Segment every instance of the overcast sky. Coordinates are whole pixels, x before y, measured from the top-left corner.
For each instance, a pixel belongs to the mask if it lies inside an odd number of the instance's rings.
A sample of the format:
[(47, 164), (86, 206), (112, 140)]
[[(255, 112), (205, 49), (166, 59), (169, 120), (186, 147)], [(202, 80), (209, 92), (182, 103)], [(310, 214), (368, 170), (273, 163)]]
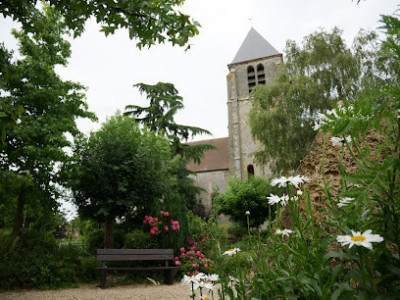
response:
[[(231, 62), (249, 30), (252, 26), (281, 53), (284, 49), (285, 43), (289, 39), (301, 42), (303, 37), (321, 28), (331, 30), (335, 25), (343, 30), (346, 42), (350, 44), (353, 38), (361, 28), (373, 30), (379, 26), (380, 14), (393, 14), (397, 7), (399, 1), (389, 0), (372, 0), (362, 1), (357, 6), (356, 1), (346, 0), (186, 0), (185, 5), (179, 9), (201, 23), (200, 34), (191, 41), (191, 49), (185, 53), (184, 48), (167, 45), (156, 45), (149, 49), (138, 50), (135, 46), (135, 41), (129, 40), (127, 32), (123, 30), (107, 38), (99, 30), (100, 26), (93, 22), (87, 22), (85, 34), (72, 41), (72, 56), (68, 66), (58, 70), (63, 78), (79, 82), (88, 87), (87, 98), (89, 109), (97, 114), (99, 123), (79, 120), (79, 128), (86, 133), (99, 128), (101, 122), (119, 110), (123, 111), (127, 104), (148, 105), (144, 99), (132, 85), (139, 82), (154, 84), (160, 81), (173, 83), (184, 98), (185, 108), (177, 116), (177, 121), (182, 124), (199, 126), (209, 130), (214, 136), (204, 136), (196, 139), (224, 137), (228, 135), (227, 126), (227, 106), (226, 76), (228, 72), (227, 64)], [(11, 28), (16, 26), (9, 20), (1, 19), (0, 35), (7, 47), (16, 49), (16, 44), (9, 33)]]
[[(103, 33), (99, 32), (100, 26), (92, 22), (87, 22), (85, 34), (72, 41), (72, 56), (68, 66), (59, 70), (60, 75), (65, 79), (77, 81), (88, 87), (87, 98), (89, 109), (97, 114), (100, 122), (78, 121), (79, 128), (86, 133), (99, 128), (101, 123), (118, 110), (124, 111), (125, 106), (130, 104), (147, 105), (145, 100), (132, 85), (139, 82), (154, 84), (160, 81), (173, 83), (184, 98), (185, 109), (178, 114), (176, 119), (178, 123), (202, 127), (209, 130), (214, 136), (199, 136), (196, 140), (228, 136), (227, 123), (227, 101), (226, 78), (228, 71), (227, 65), (231, 62), (248, 32), (252, 26), (281, 53), (287, 40), (303, 41), (303, 37), (322, 27), (329, 31), (335, 26), (341, 27), (346, 42), (350, 45), (353, 38), (361, 28), (373, 30), (380, 26), (379, 19), (382, 14), (393, 14), (397, 8), (398, 1), (390, 0), (362, 0), (357, 6), (356, 1), (346, 0), (186, 0), (185, 5), (179, 9), (201, 23), (200, 34), (191, 41), (191, 49), (186, 52), (181, 48), (168, 45), (158, 45), (148, 49), (138, 50), (135, 46), (135, 41), (129, 40), (127, 31), (120, 31), (106, 38)], [(9, 32), (15, 25), (11, 21), (0, 18), (0, 40), (5, 42), (6, 47), (16, 49), (16, 44)]]

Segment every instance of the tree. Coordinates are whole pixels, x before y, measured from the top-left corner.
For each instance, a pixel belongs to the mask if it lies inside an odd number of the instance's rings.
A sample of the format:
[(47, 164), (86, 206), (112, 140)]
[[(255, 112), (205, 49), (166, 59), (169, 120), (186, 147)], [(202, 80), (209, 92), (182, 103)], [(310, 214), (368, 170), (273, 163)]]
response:
[(178, 90), (170, 83), (159, 82), (155, 85), (149, 85), (141, 83), (136, 84), (141, 94), (145, 93), (147, 98), (150, 102), (149, 107), (142, 107), (134, 105), (130, 105), (126, 106), (124, 115), (132, 116), (136, 121), (147, 126), (151, 130), (160, 133), (170, 140), (173, 156), (180, 155), (185, 158), (191, 159), (199, 163), (203, 156), (202, 155), (205, 150), (215, 149), (210, 145), (193, 145), (191, 146), (182, 144), (182, 141), (186, 141), (191, 137), (201, 134), (212, 134), (207, 130), (193, 126), (182, 125), (175, 122), (174, 117), (178, 110), (183, 109), (183, 98), (178, 95)]
[(54, 72), (57, 65), (65, 66), (70, 55), (70, 44), (62, 38), (65, 28), (63, 24), (59, 22), (60, 16), (57, 12), (48, 7), (44, 7), (44, 15), (42, 31), (32, 34), (25, 31), (13, 31), (14, 36), (19, 40), (20, 46), (19, 51), (23, 58), (12, 64), (13, 73), (2, 87), (1, 103), (13, 103), (15, 107), (22, 107), (23, 111), (18, 118), (18, 126), (10, 127), (7, 132), (8, 138), (6, 143), (0, 145), (0, 171), (7, 175), (15, 174), (14, 179), (18, 181), (17, 202), (13, 233), (17, 236), (21, 228), (24, 206), (28, 200), (32, 206), (36, 200), (41, 204), (34, 204), (44, 211), (51, 212), (56, 208), (58, 195), (56, 184), (63, 184), (59, 171), (59, 165), (69, 159), (63, 148), (71, 145), (66, 137), (67, 133), (74, 135), (79, 133), (75, 121), (78, 117), (95, 119), (94, 115), (88, 112), (83, 93), (84, 86), (70, 81), (64, 81)]
[(146, 126), (150, 130), (162, 135), (170, 141), (172, 158), (174, 161), (174, 167), (170, 174), (177, 178), (176, 185), (176, 191), (183, 196), (189, 209), (193, 209), (197, 205), (196, 196), (202, 189), (194, 185), (194, 180), (188, 176), (192, 173), (185, 167), (189, 160), (199, 163), (203, 157), (204, 151), (216, 148), (211, 145), (204, 144), (196, 145), (189, 145), (181, 143), (192, 137), (201, 134), (211, 134), (207, 130), (197, 127), (178, 124), (175, 122), (174, 117), (178, 110), (183, 109), (183, 99), (178, 93), (177, 89), (170, 83), (159, 82), (155, 85), (149, 85), (141, 83), (134, 85), (139, 88), (141, 93), (145, 93), (147, 98), (150, 102), (149, 107), (142, 107), (134, 105), (128, 105), (124, 114), (133, 117), (135, 121)]
[(301, 47), (293, 41), (287, 41), (285, 52), (285, 63), (282, 69), (268, 86), (258, 85), (250, 96), (253, 106), (249, 116), (252, 136), (264, 146), (262, 150), (254, 154), (256, 159), (262, 163), (273, 161), (272, 166), (277, 173), (295, 170), (308, 152), (316, 133), (313, 127), (317, 114), (331, 108), (340, 99), (354, 100), (358, 93), (388, 80), (393, 61), (377, 59), (380, 48), (376, 33), (361, 31), (354, 41), (351, 49), (347, 47), (341, 36), (341, 31), (335, 27), (331, 33), (320, 31), (305, 37)]
[[(166, 0), (162, 1), (146, 0), (125, 0), (121, 1), (107, 0), (96, 1), (78, 0), (46, 0), (42, 2), (49, 6), (62, 15), (62, 20), (69, 29), (74, 31), (74, 37), (79, 36), (84, 30), (84, 24), (89, 18), (94, 17), (97, 23), (102, 24), (102, 30), (106, 35), (114, 33), (116, 29), (124, 28), (128, 29), (130, 39), (138, 39), (137, 46), (140, 48), (145, 46), (149, 46), (167, 41), (175, 45), (183, 46), (187, 44), (189, 39), (198, 34), (198, 30), (199, 24), (195, 21), (191, 21), (188, 16), (176, 10), (176, 6), (181, 6), (185, 0)], [(45, 18), (37, 6), (38, 0), (8, 0), (0, 2), (0, 12), (5, 17), (10, 17), (19, 22), (26, 31), (34, 32), (44, 25), (43, 22)]]
[(94, 218), (105, 222), (105, 248), (113, 248), (113, 230), (116, 217), (126, 217), (130, 215), (136, 215), (143, 216), (154, 205), (168, 193), (170, 184), (167, 172), (170, 166), (170, 151), (168, 141), (157, 136), (154, 132), (139, 128), (132, 119), (117, 115), (108, 120), (99, 131), (92, 133), (89, 138), (83, 138), (77, 141), (75, 151), (74, 149), (76, 163), (74, 165), (70, 184), (74, 194), (74, 202), (78, 205), (80, 216)]
[[(139, 49), (146, 46), (150, 47), (157, 43), (169, 42), (173, 45), (183, 46), (188, 44), (189, 39), (199, 33), (198, 29), (200, 25), (195, 21), (191, 21), (188, 16), (175, 9), (184, 3), (184, 0), (167, 0), (163, 1), (145, 0), (125, 0), (121, 1), (107, 0), (96, 1), (74, 0), (48, 0), (41, 1), (43, 5), (49, 6), (60, 15), (58, 22), (63, 23), (64, 33), (66, 28), (73, 32), (74, 37), (80, 36), (84, 30), (85, 22), (93, 16), (97, 23), (102, 24), (102, 30), (106, 35), (113, 34), (115, 30), (123, 28), (128, 29), (130, 39), (138, 39), (136, 44)], [(5, 17), (10, 17), (21, 24), (24, 31), (28, 33), (38, 34), (46, 29), (47, 17), (37, 5), (37, 0), (9, 0), (0, 2), (0, 13)], [(9, 127), (15, 126), (18, 117), (22, 112), (21, 107), (11, 102), (7, 102), (5, 98), (0, 98), (0, 127), (1, 141), (5, 141), (5, 134)], [(11, 53), (1, 44), (0, 49), (0, 88), (12, 80), (13, 74), (11, 60)]]

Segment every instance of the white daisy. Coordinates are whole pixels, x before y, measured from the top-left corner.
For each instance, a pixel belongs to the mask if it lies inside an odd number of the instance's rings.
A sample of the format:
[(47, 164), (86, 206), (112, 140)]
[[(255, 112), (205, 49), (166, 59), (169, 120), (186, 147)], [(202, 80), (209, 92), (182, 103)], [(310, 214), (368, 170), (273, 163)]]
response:
[(210, 282), (215, 282), (219, 280), (219, 275), (217, 274), (211, 274), (207, 276), (207, 280), (212, 281)]
[(351, 136), (349, 135), (344, 138), (340, 137), (331, 137), (330, 140), (332, 143), (333, 147), (336, 147), (337, 145), (341, 145), (340, 146), (345, 144), (346, 142), (349, 143), (351, 142)]
[(339, 208), (344, 206), (350, 203), (351, 203), (351, 200), (352, 202), (355, 198), (346, 197), (342, 199), (341, 199), (337, 205)]
[(289, 182), (290, 184), (290, 180), (289, 177), (285, 177), (283, 176), (279, 178), (272, 179), (271, 184), (273, 186), (278, 185), (278, 187), (286, 187)]
[(289, 200), (289, 196), (288, 195), (284, 195), (280, 197), (276, 195), (272, 194), (269, 195), (271, 196), (267, 196), (267, 199), (269, 199), (268, 203), (271, 205), (278, 204), (276, 203), (281, 203), (282, 206), (286, 206)]
[(311, 179), (309, 177), (301, 175), (300, 177), (303, 182), (303, 183), (307, 183), (311, 181)]
[(268, 203), (271, 205), (279, 203), (281, 200), (282, 199), (278, 196), (273, 194), (270, 194), (270, 196), (267, 196), (268, 201), (269, 199)]
[(282, 230), (278, 229), (275, 231), (275, 235), (282, 235), (283, 237), (288, 236), (292, 233), (292, 230), (288, 229), (284, 229)]
[(309, 178), (304, 176), (297, 175), (295, 176), (291, 176), (287, 177), (283, 176), (279, 178), (272, 179), (271, 181), (271, 185), (273, 186), (278, 185), (278, 187), (285, 187), (289, 184), (292, 184), (297, 188), (301, 183), (310, 181), (309, 180)]
[(201, 272), (196, 275), (192, 275), (190, 276), (184, 275), (184, 276), (181, 282), (182, 282), (183, 285), (191, 285), (191, 283), (193, 283), (195, 284), (200, 282), (201, 281), (199, 280), (206, 279), (207, 276), (203, 273)]
[(297, 190), (296, 193), (298, 196), (303, 195), (303, 191), (301, 190)]
[(341, 243), (342, 246), (349, 245), (349, 249), (350, 248), (354, 245), (359, 246), (363, 246), (371, 250), (372, 250), (372, 242), (382, 242), (384, 239), (380, 235), (376, 234), (371, 234), (372, 230), (368, 230), (363, 233), (358, 232), (351, 230), (352, 234), (352, 236), (348, 235), (341, 235), (337, 236), (337, 241)]
[(282, 234), (283, 237), (288, 236), (289, 236), (290, 233), (291, 235), (293, 231), (289, 229), (283, 229)]
[(196, 290), (198, 288), (208, 288), (206, 289), (212, 290), (214, 287), (212, 283), (207, 283), (204, 281), (198, 281), (200, 282), (195, 282), (193, 286), (193, 290)]
[(304, 180), (302, 176), (298, 175), (294, 176), (289, 177), (291, 183), (297, 188), (298, 188), (298, 186), (304, 182)]
[(239, 248), (233, 248), (235, 249), (231, 249), (224, 252), (223, 255), (233, 256), (234, 255), (241, 251)]

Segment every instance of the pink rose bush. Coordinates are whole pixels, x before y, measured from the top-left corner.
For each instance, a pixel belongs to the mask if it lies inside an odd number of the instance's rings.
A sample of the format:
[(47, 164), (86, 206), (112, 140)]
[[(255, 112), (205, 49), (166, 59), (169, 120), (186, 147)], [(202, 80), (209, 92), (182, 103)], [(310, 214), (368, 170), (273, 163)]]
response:
[(170, 230), (178, 232), (180, 229), (179, 221), (176, 221), (171, 218), (169, 212), (165, 211), (160, 211), (161, 217), (163, 221), (156, 217), (154, 217), (146, 215), (143, 222), (144, 224), (148, 224), (150, 227), (150, 234), (154, 235), (158, 235), (164, 231), (165, 232), (169, 232)]
[(210, 237), (203, 237), (202, 241), (198, 243), (189, 238), (189, 245), (187, 249), (183, 247), (180, 249), (181, 253), (181, 257), (180, 257), (182, 264), (185, 273), (190, 274), (197, 272), (210, 272), (214, 267), (214, 261), (205, 256), (210, 254), (209, 251), (206, 251), (211, 241)]

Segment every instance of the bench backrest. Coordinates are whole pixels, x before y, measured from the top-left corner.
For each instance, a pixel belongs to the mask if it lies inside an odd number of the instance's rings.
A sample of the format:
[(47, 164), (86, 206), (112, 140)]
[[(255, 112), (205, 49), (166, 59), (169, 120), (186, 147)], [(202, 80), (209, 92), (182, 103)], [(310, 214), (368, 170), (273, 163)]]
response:
[(173, 260), (174, 256), (173, 249), (97, 249), (97, 260), (100, 261), (145, 261), (166, 260)]

